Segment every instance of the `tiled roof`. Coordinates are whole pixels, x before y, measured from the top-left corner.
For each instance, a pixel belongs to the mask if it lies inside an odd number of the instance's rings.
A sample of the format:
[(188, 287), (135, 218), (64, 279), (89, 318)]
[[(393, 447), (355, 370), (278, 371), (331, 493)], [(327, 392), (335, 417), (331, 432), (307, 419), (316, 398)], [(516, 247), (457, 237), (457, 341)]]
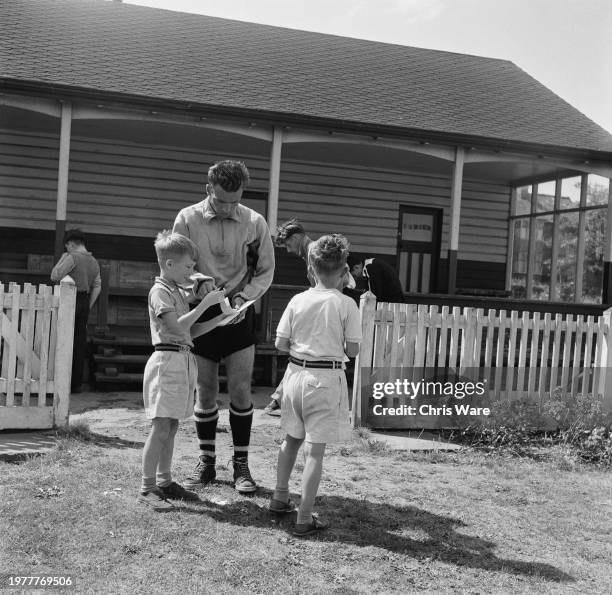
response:
[(612, 136), (511, 62), (500, 60), (354, 39), (97, 0), (0, 0), (0, 80), (9, 79), (83, 88), (104, 93), (117, 93), (210, 106), (255, 110), (259, 112), (360, 123), (373, 127), (390, 127), (601, 151), (612, 151)]

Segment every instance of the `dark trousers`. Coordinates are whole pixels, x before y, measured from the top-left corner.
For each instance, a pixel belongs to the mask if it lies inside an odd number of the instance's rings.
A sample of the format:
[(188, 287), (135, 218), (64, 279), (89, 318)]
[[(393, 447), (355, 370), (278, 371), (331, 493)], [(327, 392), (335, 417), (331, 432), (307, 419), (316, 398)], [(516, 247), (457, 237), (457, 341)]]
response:
[(86, 353), (87, 343), (87, 322), (89, 314), (89, 294), (85, 292), (77, 292), (74, 329), (71, 389), (73, 391), (80, 389), (83, 377), (83, 371)]

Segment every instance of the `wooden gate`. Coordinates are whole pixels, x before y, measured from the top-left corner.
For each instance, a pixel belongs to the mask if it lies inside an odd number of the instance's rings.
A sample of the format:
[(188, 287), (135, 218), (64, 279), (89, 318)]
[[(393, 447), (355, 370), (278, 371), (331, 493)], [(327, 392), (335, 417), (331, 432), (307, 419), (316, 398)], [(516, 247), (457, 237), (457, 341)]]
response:
[(76, 294), (74, 282), (69, 276), (55, 287), (26, 284), (22, 287), (12, 282), (7, 289), (0, 283), (0, 336), (0, 429), (43, 429), (68, 425), (68, 419)]
[[(475, 373), (485, 384), (487, 397), (497, 402), (523, 399), (541, 404), (544, 399), (561, 397), (565, 399), (580, 395), (590, 395), (602, 401), (605, 407), (612, 409), (612, 309), (606, 310), (601, 316), (557, 315), (489, 309), (429, 306), (425, 305), (377, 303), (374, 295), (368, 292), (362, 296), (360, 306), (363, 340), (355, 367), (352, 416), (353, 426), (364, 425), (397, 429), (459, 427), (457, 419), (445, 418), (444, 407), (439, 408), (440, 413), (432, 413), (428, 404), (425, 414), (421, 415), (418, 406), (408, 414), (403, 406), (416, 405), (418, 400), (411, 401), (391, 392), (376, 401), (373, 391), (374, 381), (390, 382), (398, 378), (417, 381), (422, 378), (474, 380)], [(374, 403), (396, 410), (391, 417), (372, 415)]]

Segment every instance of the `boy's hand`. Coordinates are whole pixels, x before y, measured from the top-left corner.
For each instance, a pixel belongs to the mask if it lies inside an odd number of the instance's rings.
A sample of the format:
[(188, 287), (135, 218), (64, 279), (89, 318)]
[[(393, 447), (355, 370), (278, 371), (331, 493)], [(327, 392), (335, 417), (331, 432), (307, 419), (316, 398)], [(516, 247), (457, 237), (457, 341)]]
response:
[(216, 290), (208, 293), (201, 301), (197, 308), (204, 310), (215, 304), (218, 304), (223, 302), (225, 298), (223, 290)]

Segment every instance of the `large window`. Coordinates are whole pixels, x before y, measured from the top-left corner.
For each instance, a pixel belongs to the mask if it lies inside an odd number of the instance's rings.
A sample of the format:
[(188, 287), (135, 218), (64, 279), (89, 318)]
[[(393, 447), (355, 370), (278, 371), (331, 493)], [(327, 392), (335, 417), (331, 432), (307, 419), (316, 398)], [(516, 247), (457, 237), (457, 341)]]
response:
[(594, 175), (574, 176), (516, 188), (511, 215), (511, 238), (512, 248), (510, 252), (511, 288), (514, 297), (532, 299), (574, 302), (601, 303), (603, 276), (603, 256), (610, 183), (607, 178)]

